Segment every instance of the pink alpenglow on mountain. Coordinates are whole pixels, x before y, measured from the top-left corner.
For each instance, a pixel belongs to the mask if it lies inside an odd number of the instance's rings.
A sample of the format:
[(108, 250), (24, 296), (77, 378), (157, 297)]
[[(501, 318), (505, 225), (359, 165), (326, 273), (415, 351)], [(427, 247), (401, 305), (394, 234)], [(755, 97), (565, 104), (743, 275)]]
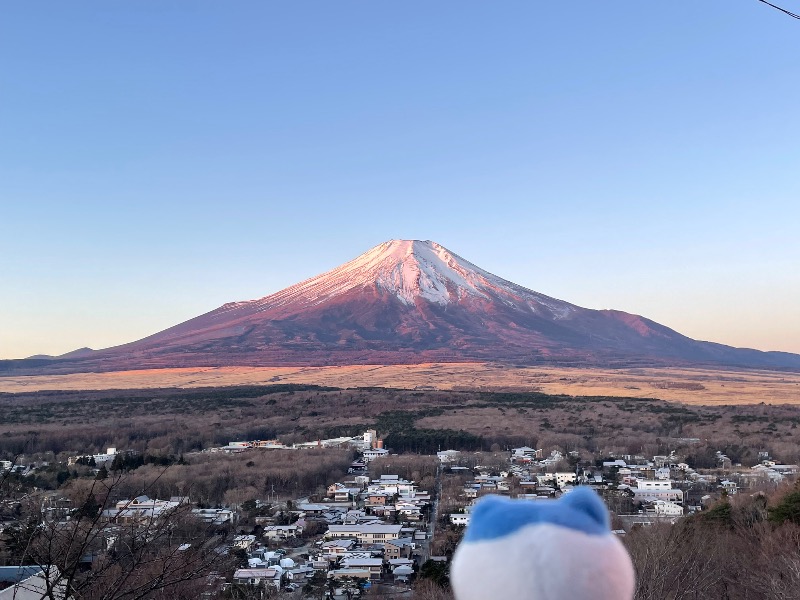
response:
[(600, 366), (715, 364), (734, 366), (800, 368), (800, 355), (735, 348), (708, 342), (695, 341), (649, 319), (620, 311), (586, 309), (534, 291), (487, 272), (433, 241), (392, 240), (377, 246), (358, 257), (330, 271), (260, 299), (226, 304), (215, 310), (138, 341), (67, 360), (49, 360), (43, 368), (49, 371), (110, 370), (156, 367), (244, 365), (319, 365), (419, 363), (434, 361), (493, 361), (529, 364), (595, 365)]

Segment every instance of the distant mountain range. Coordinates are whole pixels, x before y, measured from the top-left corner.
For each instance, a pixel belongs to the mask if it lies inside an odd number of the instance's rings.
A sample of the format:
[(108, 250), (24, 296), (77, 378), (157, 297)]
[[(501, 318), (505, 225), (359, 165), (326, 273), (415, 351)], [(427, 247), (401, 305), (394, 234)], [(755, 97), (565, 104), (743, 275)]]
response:
[(103, 350), (82, 349), (59, 357), (41, 357), (0, 363), (3, 373), (104, 371), (162, 367), (381, 364), (436, 362), (493, 361), (527, 365), (541, 363), (584, 366), (687, 365), (695, 364), (750, 367), (800, 369), (800, 355), (743, 349), (692, 339), (644, 317), (615, 310), (586, 309), (531, 290), (487, 272), (436, 243), (429, 241), (391, 240), (332, 270), (258, 300), (232, 303), (135, 342)]
[(27, 360), (53, 360), (88, 357), (95, 352), (93, 349), (86, 347), (78, 349), (57, 356), (40, 354), (28, 357)]

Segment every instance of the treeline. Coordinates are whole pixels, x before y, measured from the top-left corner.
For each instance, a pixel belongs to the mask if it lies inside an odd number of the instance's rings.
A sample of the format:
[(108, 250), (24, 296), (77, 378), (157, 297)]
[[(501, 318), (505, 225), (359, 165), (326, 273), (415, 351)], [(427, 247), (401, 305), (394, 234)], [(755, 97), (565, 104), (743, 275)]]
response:
[[(111, 471), (129, 471), (134, 470), (146, 464), (151, 464), (162, 467), (184, 462), (183, 456), (176, 457), (172, 455), (153, 455), (147, 454), (143, 455), (131, 452), (117, 453), (109, 467)], [(96, 467), (97, 465), (93, 455), (83, 456), (76, 459), (76, 464), (89, 467)]]
[(158, 467), (166, 467), (175, 464), (185, 464), (183, 456), (176, 457), (171, 455), (144, 455), (133, 453), (120, 453), (115, 456), (110, 467), (110, 471), (130, 471), (135, 470), (145, 465), (154, 465)]
[(536, 393), (401, 390), (376, 388), (344, 390), (311, 386), (279, 385), (181, 390), (133, 390), (70, 392), (45, 392), (0, 395), (0, 459), (11, 459), (19, 455), (45, 461), (63, 461), (69, 455), (100, 452), (110, 446), (156, 456), (179, 456), (236, 440), (277, 438), (287, 443), (356, 434), (373, 427), (396, 452), (430, 452), (450, 448), (468, 451), (498, 449), (525, 445), (592, 454), (662, 454), (677, 449), (695, 467), (714, 467), (717, 449), (746, 466), (759, 462), (758, 451), (768, 451), (774, 458), (787, 463), (800, 462), (800, 411), (793, 405), (689, 406), (648, 399), (600, 397), (574, 397)]
[(410, 428), (404, 431), (397, 431), (389, 434), (384, 441), (386, 447), (397, 453), (410, 452), (425, 454), (432, 454), (440, 450), (449, 449), (468, 451), (478, 450), (484, 448), (484, 440), (479, 436), (465, 432), (446, 429), (439, 430)]
[(637, 573), (636, 600), (743, 600), (760, 598), (789, 599), (799, 598), (800, 582), (800, 486), (768, 496), (763, 494), (726, 498), (709, 510), (684, 519), (672, 526), (664, 525), (636, 529), (626, 536), (625, 543), (629, 550)]
[(422, 454), (433, 454), (440, 450), (446, 449), (467, 450), (477, 450), (483, 447), (484, 441), (481, 437), (461, 430), (417, 428), (416, 421), (422, 418), (439, 416), (445, 411), (440, 407), (435, 407), (415, 410), (391, 411), (378, 415), (374, 426), (384, 438), (384, 446), (396, 453), (410, 452)]
[[(218, 454), (202, 454), (186, 456), (184, 461), (165, 466), (154, 464), (146, 464), (126, 473), (116, 486), (117, 499), (131, 498), (144, 494), (153, 497), (189, 496), (202, 506), (240, 505), (249, 500), (291, 498), (321, 492), (332, 482), (343, 479), (353, 458), (353, 451), (334, 449), (308, 449), (304, 450), (254, 450), (234, 455)], [(85, 494), (85, 488), (92, 485), (92, 480), (85, 479), (69, 480), (63, 490), (70, 496), (80, 497)]]

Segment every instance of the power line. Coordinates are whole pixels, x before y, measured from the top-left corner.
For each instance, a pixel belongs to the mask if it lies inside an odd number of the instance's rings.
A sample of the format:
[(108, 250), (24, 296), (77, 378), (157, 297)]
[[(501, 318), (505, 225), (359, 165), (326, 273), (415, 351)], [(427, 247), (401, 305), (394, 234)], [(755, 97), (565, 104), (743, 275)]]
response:
[(780, 11), (793, 18), (800, 20), (800, 15), (792, 12), (781, 7), (771, 3), (766, 0), (757, 0), (771, 7)]

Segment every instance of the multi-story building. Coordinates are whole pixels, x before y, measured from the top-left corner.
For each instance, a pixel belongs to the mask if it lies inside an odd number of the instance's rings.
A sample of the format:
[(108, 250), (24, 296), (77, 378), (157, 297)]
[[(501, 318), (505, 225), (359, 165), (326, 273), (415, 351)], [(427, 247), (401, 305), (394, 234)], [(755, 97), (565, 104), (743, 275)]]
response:
[(652, 502), (657, 501), (674, 502), (679, 504), (683, 504), (683, 492), (678, 489), (672, 489), (672, 481), (650, 480), (646, 480), (638, 479), (636, 487), (631, 490), (634, 492), (634, 500), (638, 502)]
[(388, 541), (395, 540), (399, 538), (402, 525), (392, 525), (380, 523), (369, 523), (371, 524), (347, 525), (330, 525), (328, 531), (325, 535), (328, 539), (344, 539), (342, 538), (356, 539), (362, 544), (366, 545)]

